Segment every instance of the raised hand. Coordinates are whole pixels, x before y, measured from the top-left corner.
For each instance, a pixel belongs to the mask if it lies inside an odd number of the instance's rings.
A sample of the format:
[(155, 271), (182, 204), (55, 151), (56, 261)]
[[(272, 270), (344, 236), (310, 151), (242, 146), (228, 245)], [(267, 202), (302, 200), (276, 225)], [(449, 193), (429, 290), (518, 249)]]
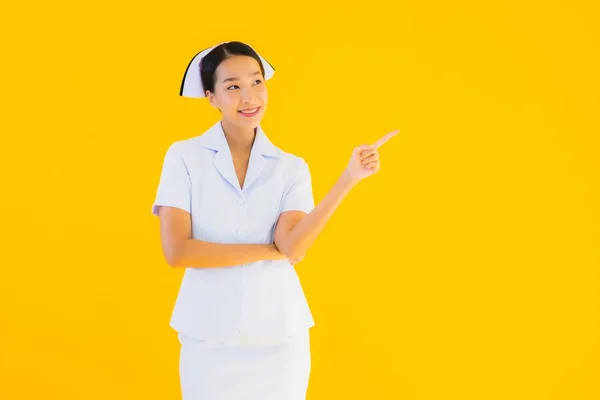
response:
[(380, 147), (399, 132), (398, 129), (387, 134), (382, 137), (372, 145), (360, 145), (353, 150), (351, 157), (345, 172), (351, 179), (359, 181), (376, 173), (380, 170), (378, 148)]

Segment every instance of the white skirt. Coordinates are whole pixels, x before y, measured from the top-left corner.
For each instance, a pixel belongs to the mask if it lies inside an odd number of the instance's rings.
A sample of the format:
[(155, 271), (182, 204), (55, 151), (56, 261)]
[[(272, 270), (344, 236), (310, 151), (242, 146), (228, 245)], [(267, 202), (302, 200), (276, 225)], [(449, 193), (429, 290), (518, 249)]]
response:
[(243, 335), (238, 335), (229, 341), (213, 341), (201, 340), (179, 333), (178, 337), (181, 344), (179, 369), (182, 396), (182, 400), (305, 400), (307, 391), (311, 366), (310, 342), (309, 329), (298, 334), (284, 339), (267, 341), (250, 339)]

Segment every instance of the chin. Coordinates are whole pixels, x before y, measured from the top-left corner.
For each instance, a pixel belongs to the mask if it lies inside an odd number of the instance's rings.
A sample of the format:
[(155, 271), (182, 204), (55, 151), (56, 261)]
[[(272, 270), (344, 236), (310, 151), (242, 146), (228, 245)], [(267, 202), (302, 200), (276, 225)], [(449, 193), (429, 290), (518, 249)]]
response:
[(240, 126), (246, 127), (250, 127), (255, 128), (259, 125), (262, 120), (264, 114), (262, 113), (261, 113), (255, 117), (251, 118), (244, 117), (242, 116), (238, 116), (237, 120)]

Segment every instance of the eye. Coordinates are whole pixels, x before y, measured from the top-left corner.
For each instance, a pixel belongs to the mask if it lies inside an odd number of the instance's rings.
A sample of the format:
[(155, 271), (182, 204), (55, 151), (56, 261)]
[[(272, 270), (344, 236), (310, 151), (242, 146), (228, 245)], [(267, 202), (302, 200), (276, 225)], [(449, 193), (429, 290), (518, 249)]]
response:
[(227, 90), (229, 90), (234, 87), (239, 87), (237, 85), (233, 85), (227, 88)]
[(254, 81), (257, 82), (258, 82), (258, 84), (262, 83), (262, 80), (261, 79), (258, 79)]

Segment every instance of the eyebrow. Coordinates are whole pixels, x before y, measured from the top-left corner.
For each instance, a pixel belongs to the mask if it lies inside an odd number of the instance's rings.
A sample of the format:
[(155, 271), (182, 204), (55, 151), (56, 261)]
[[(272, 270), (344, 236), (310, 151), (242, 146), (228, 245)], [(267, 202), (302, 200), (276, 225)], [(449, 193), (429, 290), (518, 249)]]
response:
[[(230, 77), (223, 80), (222, 83), (225, 83), (229, 81), (235, 81), (241, 79), (238, 77)], [(262, 74), (260, 73), (262, 72), (258, 71), (248, 75), (250, 76), (254, 76)]]

